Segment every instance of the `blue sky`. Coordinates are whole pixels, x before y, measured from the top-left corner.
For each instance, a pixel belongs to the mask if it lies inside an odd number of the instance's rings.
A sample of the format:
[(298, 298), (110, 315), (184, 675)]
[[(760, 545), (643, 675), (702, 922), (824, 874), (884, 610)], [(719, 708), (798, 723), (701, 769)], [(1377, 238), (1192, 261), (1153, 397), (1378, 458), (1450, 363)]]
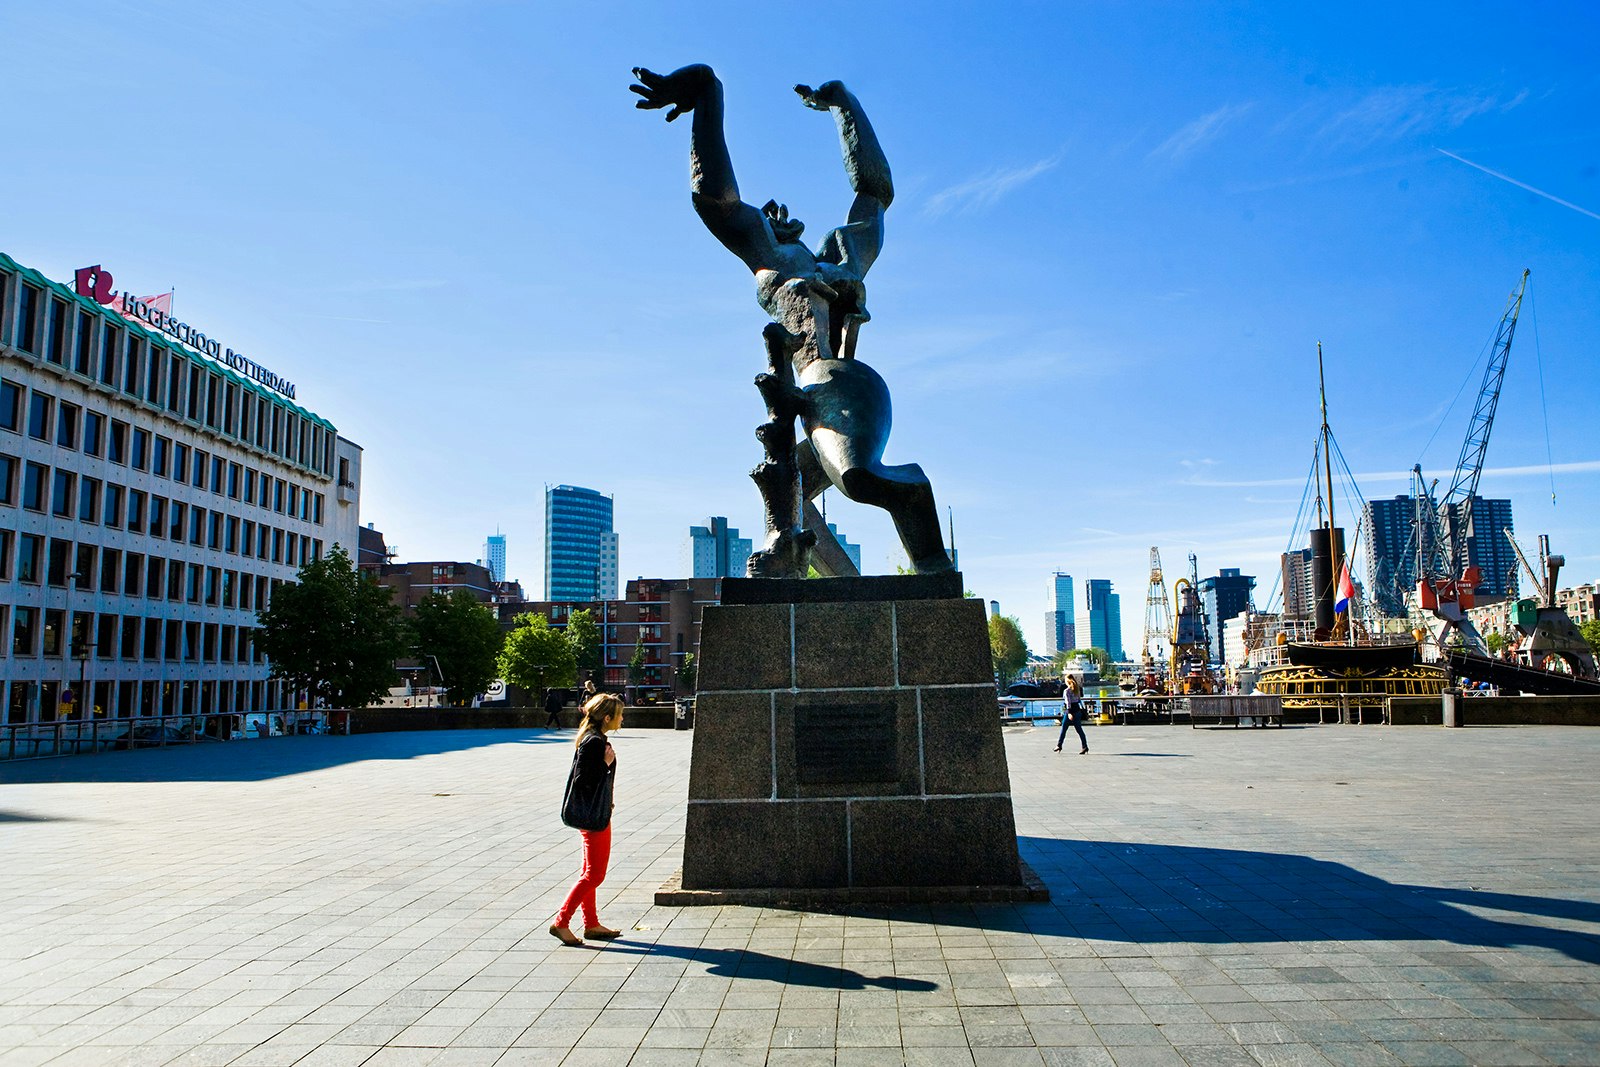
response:
[[(1600, 13), (1590, 4), (1349, 6), (1265, 4), (865, 4), (829, 18), (736, 5), (331, 2), (263, 5), (155, 3), (0, 5), (9, 92), (1, 249), (57, 278), (99, 262), (140, 294), (175, 288), (177, 315), (299, 384), (299, 399), (366, 448), (363, 511), (409, 559), (480, 557), (485, 534), (506, 532), (510, 573), (540, 594), (543, 486), (564, 481), (615, 493), (623, 575), (678, 575), (686, 527), (716, 513), (758, 534), (760, 503), (745, 473), (758, 459), (760, 313), (747, 272), (702, 229), (687, 200), (687, 124), (631, 108), (629, 67), (712, 63), (727, 88), (729, 140), (745, 200), (782, 200), (819, 238), (850, 203), (831, 121), (800, 106), (789, 86), (842, 78), (865, 104), (888, 154), (898, 185), (858, 354), (890, 382), (897, 414), (887, 460), (923, 464), (953, 518), (969, 588), (1017, 617), (1038, 647), (1050, 571), (1115, 580), (1130, 646), (1139, 641), (1149, 546), (1160, 546), (1169, 574), (1236, 566), (1260, 576), (1263, 601), (1298, 507), (1317, 426), (1315, 343), (1325, 344), (1331, 422), (1366, 496), (1395, 495), (1413, 462), (1447, 477), (1460, 448), (1486, 345), (1522, 268), (1534, 274), (1506, 381), (1481, 491), (1513, 499), (1522, 540), (1548, 531), (1575, 581), (1600, 576), (1595, 338), (1600, 335)], [(829, 494), (829, 517), (862, 546), (867, 571), (890, 570), (899, 550), (887, 517)]]

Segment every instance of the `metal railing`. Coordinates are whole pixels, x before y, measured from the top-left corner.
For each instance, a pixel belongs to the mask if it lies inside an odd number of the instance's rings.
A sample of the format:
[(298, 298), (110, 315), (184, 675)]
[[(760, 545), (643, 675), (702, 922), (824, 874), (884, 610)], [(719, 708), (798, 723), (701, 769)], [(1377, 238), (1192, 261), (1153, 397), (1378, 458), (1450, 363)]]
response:
[(194, 715), (174, 715), (123, 719), (100, 718), (59, 720), (55, 722), (0, 725), (0, 761), (194, 743), (220, 739), (205, 734), (206, 720), (214, 716)]

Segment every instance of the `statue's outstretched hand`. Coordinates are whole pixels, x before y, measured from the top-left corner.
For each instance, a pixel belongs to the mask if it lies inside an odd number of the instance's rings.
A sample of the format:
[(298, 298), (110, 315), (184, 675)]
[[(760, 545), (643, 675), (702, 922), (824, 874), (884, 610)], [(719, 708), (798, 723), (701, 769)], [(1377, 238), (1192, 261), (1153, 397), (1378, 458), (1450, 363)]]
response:
[(823, 84), (814, 90), (808, 85), (797, 85), (793, 88), (807, 107), (821, 111), (827, 111), (834, 107), (846, 106), (847, 100), (846, 91), (842, 81), (832, 80)]
[(634, 68), (632, 72), (641, 84), (631, 85), (629, 89), (643, 98), (635, 103), (638, 109), (657, 109), (672, 107), (666, 117), (669, 122), (694, 109), (700, 100), (702, 92), (715, 79), (711, 68), (701, 63), (683, 67), (664, 76), (644, 68)]

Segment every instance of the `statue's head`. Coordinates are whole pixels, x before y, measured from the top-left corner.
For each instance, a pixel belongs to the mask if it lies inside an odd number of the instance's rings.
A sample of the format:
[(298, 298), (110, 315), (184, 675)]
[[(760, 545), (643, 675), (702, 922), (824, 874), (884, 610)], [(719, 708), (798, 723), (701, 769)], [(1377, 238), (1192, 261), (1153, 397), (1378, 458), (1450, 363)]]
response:
[(799, 243), (804, 229), (804, 223), (797, 219), (790, 219), (786, 205), (779, 204), (770, 199), (763, 207), (763, 212), (774, 235), (780, 243)]

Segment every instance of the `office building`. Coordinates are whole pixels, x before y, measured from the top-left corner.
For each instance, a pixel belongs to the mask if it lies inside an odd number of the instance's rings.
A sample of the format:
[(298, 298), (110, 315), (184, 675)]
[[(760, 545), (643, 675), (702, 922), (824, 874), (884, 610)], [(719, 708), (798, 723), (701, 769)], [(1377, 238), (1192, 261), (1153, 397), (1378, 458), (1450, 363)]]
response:
[[(1414, 588), (1417, 580), (1415, 553), (1416, 500), (1408, 494), (1389, 499), (1368, 501), (1364, 506), (1365, 560), (1368, 576), (1378, 608), (1388, 615), (1405, 615), (1405, 595)], [(1516, 589), (1517, 558), (1507, 534), (1514, 532), (1510, 499), (1471, 498), (1470, 521), (1464, 504), (1451, 505), (1452, 524), (1467, 536), (1467, 563), (1480, 568), (1481, 580), (1475, 591), (1480, 598), (1505, 597)]]
[[(662, 579), (639, 578), (627, 581), (623, 598), (499, 603), (497, 609), (503, 626), (510, 627), (522, 613), (545, 614), (554, 629), (565, 629), (574, 610), (589, 610), (601, 634), (601, 672), (595, 680), (602, 688), (619, 693), (632, 688), (634, 698), (643, 701), (666, 700), (675, 695), (691, 695), (692, 690), (677, 677), (688, 655), (698, 655), (701, 618), (705, 606), (720, 603), (718, 578)], [(642, 644), (645, 652), (640, 670), (635, 676), (629, 669), (636, 648)]]
[(546, 487), (545, 572), (545, 598), (550, 601), (587, 601), (615, 599), (617, 591), (618, 565), (618, 538), (613, 529), (613, 501), (611, 497), (587, 488), (559, 485)]
[(356, 557), (362, 452), (324, 418), (296, 404), (294, 385), (147, 302), (122, 297), (113, 311), (110, 274), (96, 267), (79, 271), (74, 285), (61, 284), (0, 254), (0, 706), (7, 724), (37, 724), (92, 715), (110, 719), (161, 714), (204, 715), (219, 735), (240, 725), (229, 716), (294, 708), (297, 696), (273, 679), (250, 637), (274, 589), (337, 544)]
[(1315, 612), (1315, 593), (1313, 587), (1311, 568), (1311, 550), (1307, 548), (1281, 554), (1280, 559), (1282, 602), (1282, 615), (1287, 620), (1301, 620), (1313, 618)]
[(486, 538), (485, 553), (485, 564), (495, 582), (504, 582), (506, 578), (506, 536), (498, 532)]
[(489, 569), (481, 563), (456, 561), (421, 561), (404, 563), (385, 562), (376, 568), (375, 576), (378, 584), (394, 591), (394, 600), (407, 616), (414, 614), (416, 606), (428, 596), (435, 594), (450, 596), (459, 591), (465, 592), (482, 604), (498, 603), (497, 589), (502, 583), (495, 582)]
[(1087, 633), (1090, 646), (1105, 649), (1115, 662), (1126, 659), (1123, 647), (1120, 608), (1120, 595), (1114, 592), (1112, 582), (1106, 579), (1088, 579), (1086, 585), (1086, 604), (1087, 610), (1086, 625), (1080, 628), (1080, 633)]
[(840, 532), (834, 523), (828, 522), (826, 526), (840, 547), (855, 566), (857, 572), (861, 572), (861, 549), (860, 545), (850, 542), (847, 537)]
[(1052, 657), (1061, 652), (1069, 651), (1077, 647), (1076, 640), (1075, 609), (1073, 577), (1063, 572), (1055, 572), (1051, 578), (1045, 617), (1045, 657)]
[(1253, 576), (1243, 576), (1238, 568), (1222, 568), (1217, 575), (1201, 579), (1198, 586), (1203, 610), (1209, 621), (1210, 656), (1213, 662), (1226, 663), (1227, 633), (1230, 624), (1237, 626), (1236, 618), (1249, 607), (1256, 580)]
[(725, 517), (715, 516), (706, 519), (704, 526), (690, 526), (686, 548), (686, 571), (692, 578), (744, 577), (752, 547), (752, 539), (740, 537), (738, 529), (730, 527)]

